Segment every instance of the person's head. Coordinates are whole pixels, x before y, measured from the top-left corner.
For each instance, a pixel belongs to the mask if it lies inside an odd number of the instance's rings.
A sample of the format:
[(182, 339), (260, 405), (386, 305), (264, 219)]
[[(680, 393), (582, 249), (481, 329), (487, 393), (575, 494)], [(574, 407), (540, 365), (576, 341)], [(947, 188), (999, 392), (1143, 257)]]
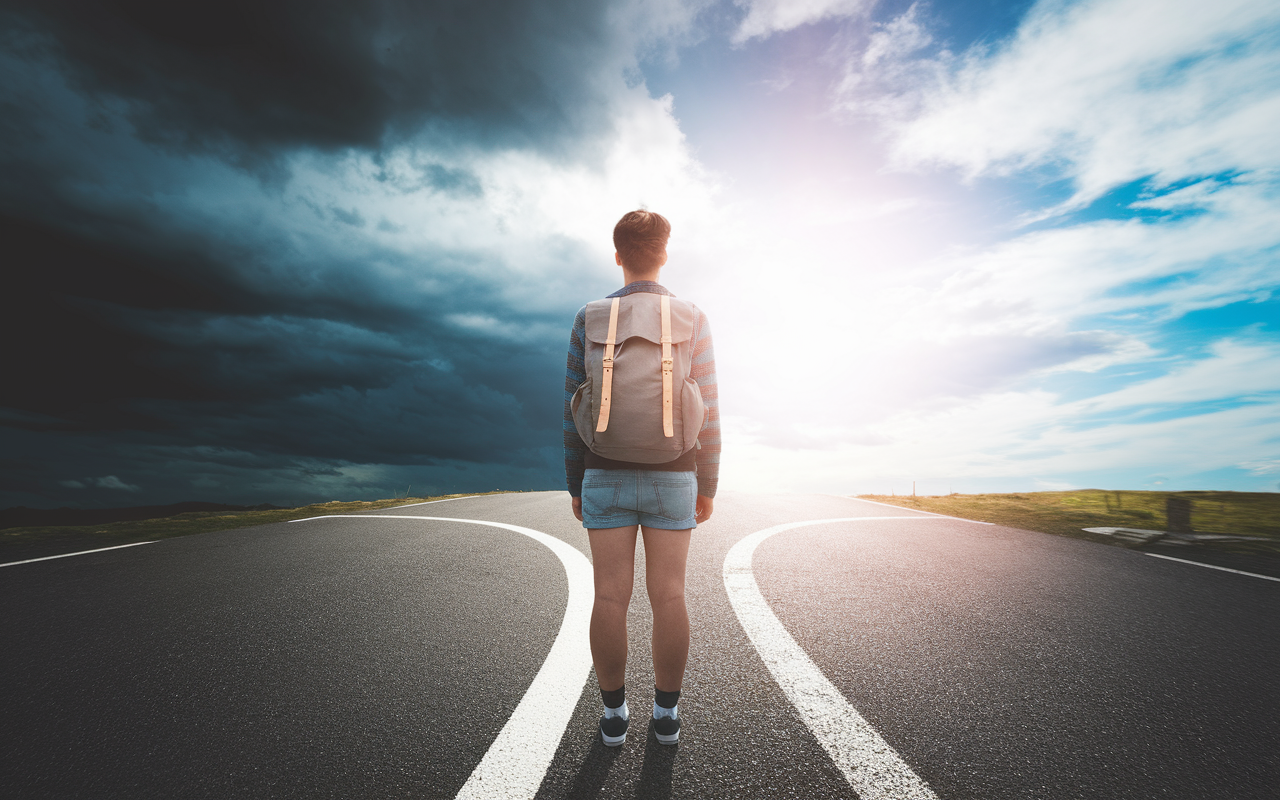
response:
[(637, 275), (644, 275), (656, 272), (667, 260), (666, 247), (670, 236), (671, 226), (667, 219), (659, 214), (642, 209), (629, 212), (623, 216), (615, 226), (613, 237), (618, 262), (627, 272)]

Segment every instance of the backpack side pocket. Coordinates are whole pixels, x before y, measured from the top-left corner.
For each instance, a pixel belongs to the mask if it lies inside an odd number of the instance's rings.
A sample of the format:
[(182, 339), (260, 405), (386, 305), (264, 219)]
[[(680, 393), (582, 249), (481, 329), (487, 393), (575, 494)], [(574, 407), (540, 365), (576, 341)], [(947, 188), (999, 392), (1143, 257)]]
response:
[(575, 392), (571, 400), (571, 411), (576, 430), (589, 450), (593, 447), (596, 422), (592, 399), (593, 382), (590, 376), (581, 383)]

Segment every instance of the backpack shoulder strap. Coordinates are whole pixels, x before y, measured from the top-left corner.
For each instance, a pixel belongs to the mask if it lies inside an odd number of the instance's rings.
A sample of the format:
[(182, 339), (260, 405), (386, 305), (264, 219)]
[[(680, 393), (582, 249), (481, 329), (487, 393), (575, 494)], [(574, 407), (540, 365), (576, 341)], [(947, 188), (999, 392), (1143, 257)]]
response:
[[(608, 332), (603, 359), (603, 380), (600, 409), (596, 432), (603, 432), (607, 430), (610, 414), (614, 356), (620, 303), (620, 297), (613, 297), (611, 307)], [(669, 391), (667, 397), (669, 406)], [(669, 349), (669, 344), (664, 346)], [(667, 308), (664, 302), (664, 310)], [(664, 313), (664, 321), (667, 319)]]
[(673, 368), (670, 297), (664, 294), (661, 298), (662, 391), (663, 405), (663, 431), (666, 438), (674, 437), (672, 396)]

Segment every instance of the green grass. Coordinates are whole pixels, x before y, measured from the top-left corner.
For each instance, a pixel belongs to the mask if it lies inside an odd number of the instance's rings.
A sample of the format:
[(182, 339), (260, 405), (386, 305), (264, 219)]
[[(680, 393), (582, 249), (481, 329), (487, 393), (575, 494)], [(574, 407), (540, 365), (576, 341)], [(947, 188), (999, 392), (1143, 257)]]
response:
[(1195, 532), (1258, 536), (1266, 538), (1258, 543), (1220, 543), (1211, 547), (1234, 552), (1280, 554), (1280, 493), (1254, 493), (1203, 491), (1176, 492), (1079, 490), (1066, 492), (924, 496), (859, 495), (863, 498), (899, 506), (1036, 531), (1116, 544), (1116, 540), (1105, 535), (1086, 533), (1080, 529), (1090, 527), (1123, 527), (1166, 531), (1166, 501), (1171, 495), (1191, 501), (1191, 522)]
[(64, 552), (90, 549), (261, 525), (329, 514), (356, 513), (421, 502), (458, 497), (507, 493), (500, 491), (484, 493), (458, 494), (416, 498), (400, 498), (372, 501), (334, 501), (295, 508), (254, 511), (240, 511), (190, 512), (171, 517), (88, 526), (37, 526), (0, 529), (0, 561)]

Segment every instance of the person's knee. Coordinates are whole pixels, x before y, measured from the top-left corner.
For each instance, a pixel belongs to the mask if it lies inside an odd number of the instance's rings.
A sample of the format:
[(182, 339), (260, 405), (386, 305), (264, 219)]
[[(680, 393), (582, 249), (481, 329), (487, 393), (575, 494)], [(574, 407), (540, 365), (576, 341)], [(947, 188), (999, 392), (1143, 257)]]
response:
[(595, 593), (595, 603), (598, 607), (625, 612), (629, 606), (632, 595), (632, 589), (597, 585)]
[(648, 585), (648, 593), (651, 606), (656, 613), (668, 609), (683, 608), (685, 601), (684, 583), (664, 582), (658, 585)]

